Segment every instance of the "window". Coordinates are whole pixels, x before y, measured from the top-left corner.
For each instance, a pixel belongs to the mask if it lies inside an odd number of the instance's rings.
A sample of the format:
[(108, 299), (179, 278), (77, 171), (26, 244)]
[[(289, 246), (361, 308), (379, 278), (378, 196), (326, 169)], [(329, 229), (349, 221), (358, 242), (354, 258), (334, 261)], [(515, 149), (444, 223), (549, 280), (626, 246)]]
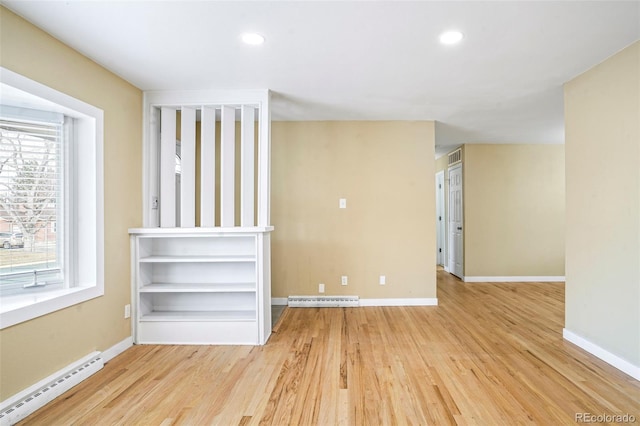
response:
[(102, 111), (92, 106), (7, 70), (0, 68), (0, 281), (0, 324), (2, 328), (99, 296), (103, 294), (102, 132)]
[(63, 132), (64, 116), (60, 114), (48, 114), (44, 111), (0, 105), (0, 229), (4, 230), (0, 252), (0, 295), (19, 294), (28, 288), (64, 286), (64, 269), (61, 262), (64, 258), (64, 242), (50, 230), (64, 219), (64, 174), (63, 143), (65, 139)]

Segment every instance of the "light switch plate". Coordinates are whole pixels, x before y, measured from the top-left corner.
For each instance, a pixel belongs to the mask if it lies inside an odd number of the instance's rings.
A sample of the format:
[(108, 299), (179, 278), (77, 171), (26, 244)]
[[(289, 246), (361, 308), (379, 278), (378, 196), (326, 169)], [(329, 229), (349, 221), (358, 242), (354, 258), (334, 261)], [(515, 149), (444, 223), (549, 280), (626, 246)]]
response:
[(346, 209), (347, 206), (347, 202), (346, 198), (340, 198), (339, 201), (339, 208), (344, 209)]

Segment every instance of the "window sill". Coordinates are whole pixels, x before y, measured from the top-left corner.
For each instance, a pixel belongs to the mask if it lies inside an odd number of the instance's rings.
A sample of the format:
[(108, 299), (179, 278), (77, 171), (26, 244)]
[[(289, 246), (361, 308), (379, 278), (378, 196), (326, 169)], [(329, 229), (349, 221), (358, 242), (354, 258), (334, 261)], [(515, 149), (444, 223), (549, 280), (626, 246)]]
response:
[(97, 285), (89, 287), (79, 287), (39, 292), (38, 293), (3, 296), (0, 300), (0, 329), (4, 329), (12, 326), (86, 301), (103, 295), (102, 287)]

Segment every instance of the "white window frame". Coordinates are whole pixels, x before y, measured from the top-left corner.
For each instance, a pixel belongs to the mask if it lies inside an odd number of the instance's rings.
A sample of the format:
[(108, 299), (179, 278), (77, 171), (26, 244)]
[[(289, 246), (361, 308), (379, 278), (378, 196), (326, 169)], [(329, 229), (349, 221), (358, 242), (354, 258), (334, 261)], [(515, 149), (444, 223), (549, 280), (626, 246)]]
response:
[(71, 215), (65, 214), (65, 242), (73, 279), (68, 288), (5, 296), (0, 301), (0, 330), (29, 320), (104, 295), (104, 222), (103, 151), (103, 111), (91, 105), (2, 67), (0, 67), (0, 82), (53, 103), (58, 111), (74, 119), (74, 157), (64, 169), (73, 171), (73, 186), (71, 190)]

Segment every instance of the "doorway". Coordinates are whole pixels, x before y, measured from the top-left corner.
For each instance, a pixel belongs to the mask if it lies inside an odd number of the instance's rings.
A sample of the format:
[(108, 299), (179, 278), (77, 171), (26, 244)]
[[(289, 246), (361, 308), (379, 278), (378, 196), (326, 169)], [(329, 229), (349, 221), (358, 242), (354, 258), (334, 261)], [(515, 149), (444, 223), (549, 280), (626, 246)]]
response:
[(449, 182), (449, 189), (448, 230), (449, 240), (448, 261), (449, 272), (464, 280), (464, 276), (463, 249), (464, 245), (463, 220), (463, 200), (462, 193), (463, 189), (462, 172), (462, 164), (458, 164), (448, 168)]
[(445, 197), (445, 181), (444, 170), (436, 173), (436, 210), (437, 240), (436, 253), (437, 265), (445, 266), (446, 259), (445, 240), (446, 242), (445, 209), (444, 203)]

